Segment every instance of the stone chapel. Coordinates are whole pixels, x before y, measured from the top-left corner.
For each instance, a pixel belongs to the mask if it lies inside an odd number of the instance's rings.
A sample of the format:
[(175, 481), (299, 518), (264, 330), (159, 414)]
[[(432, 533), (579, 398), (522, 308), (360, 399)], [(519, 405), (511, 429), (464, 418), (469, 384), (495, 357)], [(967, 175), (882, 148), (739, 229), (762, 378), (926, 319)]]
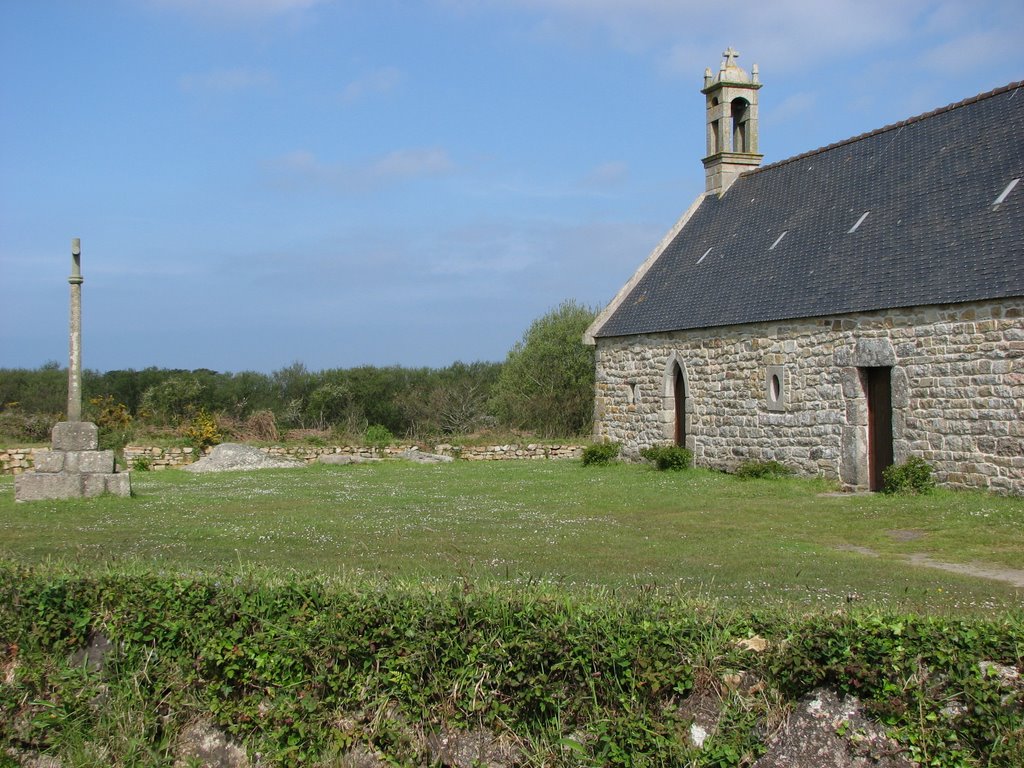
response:
[(590, 327), (584, 341), (596, 346), (595, 439), (619, 441), (628, 457), (651, 445), (675, 443), (693, 450), (696, 465), (727, 470), (746, 460), (778, 460), (804, 474), (834, 478), (848, 489), (879, 490), (885, 467), (916, 455), (933, 465), (938, 483), (1024, 495), (1024, 183), (1024, 80), (832, 145), (761, 167), (758, 149), (758, 93), (762, 86), (756, 64), (748, 75), (729, 48), (718, 71), (704, 74), (707, 134), (706, 187)]

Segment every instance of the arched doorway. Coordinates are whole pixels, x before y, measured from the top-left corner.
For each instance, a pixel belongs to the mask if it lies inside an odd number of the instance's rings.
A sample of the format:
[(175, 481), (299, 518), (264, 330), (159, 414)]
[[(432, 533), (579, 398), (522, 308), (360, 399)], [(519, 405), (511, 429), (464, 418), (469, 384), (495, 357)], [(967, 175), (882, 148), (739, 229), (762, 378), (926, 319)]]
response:
[(679, 364), (675, 362), (673, 374), (673, 393), (675, 418), (674, 423), (674, 441), (676, 445), (686, 447), (686, 386), (684, 374)]
[(894, 463), (893, 430), (892, 422), (891, 367), (866, 367), (860, 368), (866, 396), (868, 417), (867, 444), (869, 485), (871, 491), (882, 491), (884, 486), (883, 472)]

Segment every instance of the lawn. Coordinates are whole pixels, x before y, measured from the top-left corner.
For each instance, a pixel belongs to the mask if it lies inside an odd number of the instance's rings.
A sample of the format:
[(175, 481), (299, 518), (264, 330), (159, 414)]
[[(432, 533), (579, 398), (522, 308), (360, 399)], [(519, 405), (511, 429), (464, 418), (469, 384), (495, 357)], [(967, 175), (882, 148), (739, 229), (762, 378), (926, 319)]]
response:
[(799, 479), (745, 480), (709, 471), (657, 472), (647, 466), (582, 467), (577, 461), (536, 461), (418, 465), (405, 462), (200, 475), (177, 471), (133, 473), (134, 497), (15, 504), (11, 477), (0, 478), (0, 557), (29, 564), (54, 559), (88, 565), (125, 561), (167, 571), (217, 570), (255, 567), (331, 575), (366, 575), (400, 580), (455, 579), (517, 583), (547, 581), (568, 586), (631, 590), (656, 588), (736, 606), (771, 605), (825, 609), (857, 603), (911, 611), (971, 613), (1021, 608), (1024, 592), (1008, 583), (911, 564), (910, 555), (994, 569), (1024, 569), (1024, 499), (939, 491), (924, 497), (831, 495), (825, 482)]

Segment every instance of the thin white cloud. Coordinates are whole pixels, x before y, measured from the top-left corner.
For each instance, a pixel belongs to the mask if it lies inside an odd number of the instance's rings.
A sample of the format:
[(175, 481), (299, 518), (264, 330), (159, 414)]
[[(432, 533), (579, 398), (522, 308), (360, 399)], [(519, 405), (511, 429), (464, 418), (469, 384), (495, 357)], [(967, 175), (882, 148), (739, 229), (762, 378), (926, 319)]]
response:
[(324, 173), (327, 169), (318, 162), (314, 154), (306, 150), (296, 150), (285, 154), (274, 160), (271, 164), (276, 170), (286, 173), (299, 174), (317, 174)]
[(209, 91), (221, 93), (268, 87), (275, 84), (276, 78), (269, 72), (262, 70), (253, 70), (241, 68), (215, 70), (207, 72), (186, 74), (179, 78), (179, 87), (184, 91)]
[(317, 185), (339, 192), (362, 192), (369, 188), (415, 179), (444, 176), (456, 170), (456, 166), (447, 151), (442, 148), (433, 147), (397, 150), (356, 165), (324, 162), (308, 150), (296, 150), (278, 157), (269, 164), (270, 170), (276, 174), (280, 181), (290, 185)]
[(249, 20), (293, 14), (307, 10), (317, 5), (333, 1), (331, 0), (143, 0), (149, 5), (195, 16), (224, 19)]
[(765, 112), (763, 118), (766, 124), (784, 125), (799, 119), (813, 110), (817, 102), (816, 96), (813, 92), (800, 91), (791, 94)]
[(834, 59), (860, 55), (887, 43), (912, 40), (922, 16), (929, 12), (944, 17), (960, 15), (944, 9), (963, 6), (964, 0), (802, 0), (780, 0), (747, 4), (734, 13), (706, 0), (439, 0), (442, 5), (465, 13), (497, 8), (520, 10), (536, 17), (532, 25), (537, 39), (572, 46), (585, 39), (605, 40), (634, 54), (654, 57), (668, 73), (690, 77), (707, 67), (717, 68), (720, 50), (731, 44), (747, 55), (739, 62), (747, 69), (756, 61), (774, 74), (803, 70), (811, 74)]
[(582, 179), (582, 186), (589, 188), (604, 188), (621, 184), (629, 177), (629, 165), (619, 161), (611, 161), (599, 165), (589, 171)]
[(410, 264), (415, 264), (428, 275), (459, 280), (473, 285), (475, 291), (488, 291), (497, 286), (504, 296), (508, 288), (528, 285), (530, 294), (543, 290), (552, 290), (551, 301), (558, 301), (569, 295), (583, 296), (587, 302), (609, 300), (619, 286), (615, 282), (627, 278), (635, 265), (622, 255), (646, 252), (660, 235), (657, 228), (631, 221), (607, 220), (561, 220), (523, 218), (512, 221), (487, 217), (425, 238), (421, 231), (415, 240), (415, 254), (408, 251), (409, 243), (398, 246)]
[(398, 150), (380, 158), (368, 166), (367, 170), (372, 178), (387, 179), (410, 178), (446, 174), (455, 168), (447, 151), (439, 148)]
[(366, 74), (348, 83), (342, 93), (342, 100), (346, 103), (352, 103), (370, 95), (387, 93), (400, 85), (404, 78), (404, 73), (396, 67), (385, 67)]
[[(970, 69), (987, 65), (995, 52), (1012, 49), (1020, 44), (1019, 40), (1020, 30), (999, 29), (973, 32), (946, 41), (924, 52), (920, 58), (920, 65), (926, 70), (935, 74), (956, 75)], [(1006, 72), (1005, 80), (1010, 81), (1017, 78), (1017, 73)]]

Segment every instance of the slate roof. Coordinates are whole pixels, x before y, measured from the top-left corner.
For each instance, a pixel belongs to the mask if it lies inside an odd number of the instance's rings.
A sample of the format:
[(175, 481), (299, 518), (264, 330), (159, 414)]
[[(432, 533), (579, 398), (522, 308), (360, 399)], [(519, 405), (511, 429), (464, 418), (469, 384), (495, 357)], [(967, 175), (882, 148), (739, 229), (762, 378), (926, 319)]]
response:
[[(711, 327), (894, 308), (1024, 296), (1024, 85), (1022, 81), (828, 147), (768, 165), (739, 177), (722, 197), (708, 196), (594, 335), (600, 337)], [(1022, 180), (999, 205), (993, 204), (1014, 178)]]

